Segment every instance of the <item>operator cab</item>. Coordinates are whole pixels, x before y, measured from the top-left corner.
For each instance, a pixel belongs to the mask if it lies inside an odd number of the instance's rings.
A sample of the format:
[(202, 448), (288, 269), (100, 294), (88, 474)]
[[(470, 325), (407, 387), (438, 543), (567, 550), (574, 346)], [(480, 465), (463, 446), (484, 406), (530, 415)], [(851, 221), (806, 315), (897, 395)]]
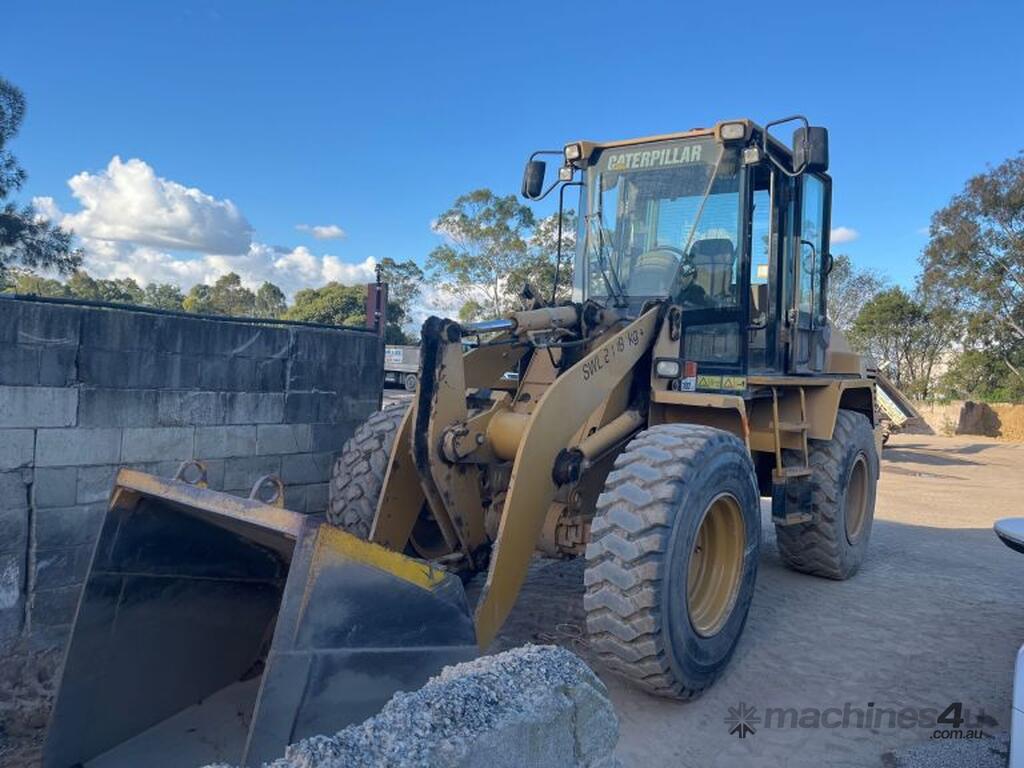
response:
[[(805, 125), (795, 133), (793, 152), (748, 120), (719, 123), (715, 128), (625, 142), (599, 144), (584, 141), (567, 145), (559, 178), (566, 183), (581, 174), (577, 251), (574, 278), (574, 301), (590, 299), (636, 313), (649, 300), (670, 297), (682, 312), (681, 363), (696, 365), (696, 380), (680, 386), (705, 390), (742, 390), (748, 374), (812, 374), (824, 371), (829, 334), (825, 298), (830, 265), (829, 244), (831, 181), (827, 174), (827, 133)], [(523, 184), (526, 197), (542, 196), (535, 177), (529, 190), (530, 174), (543, 174), (543, 164), (531, 158)]]

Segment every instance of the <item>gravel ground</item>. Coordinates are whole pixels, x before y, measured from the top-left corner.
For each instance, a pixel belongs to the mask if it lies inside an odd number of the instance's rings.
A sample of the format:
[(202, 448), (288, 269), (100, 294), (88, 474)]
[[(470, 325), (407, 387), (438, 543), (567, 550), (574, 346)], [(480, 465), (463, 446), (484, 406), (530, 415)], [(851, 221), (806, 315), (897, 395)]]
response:
[[(744, 636), (726, 673), (702, 698), (687, 704), (656, 699), (634, 690), (588, 658), (582, 611), (582, 563), (537, 561), (515, 610), (494, 648), (510, 647), (528, 641), (561, 643), (589, 659), (608, 687), (620, 721), (619, 756), (627, 766), (868, 766), (932, 768), (949, 765), (1005, 765), (1004, 741), (935, 741), (928, 727), (889, 727), (889, 715), (882, 715), (878, 727), (856, 727), (856, 709), (943, 708), (960, 701), (969, 717), (964, 727), (999, 736), (1009, 729), (1013, 663), (1024, 635), (1024, 557), (1001, 545), (990, 529), (995, 519), (1024, 512), (1024, 444), (1003, 443), (985, 438), (896, 435), (884, 453), (876, 516), (868, 558), (858, 575), (846, 582), (834, 582), (790, 572), (780, 564), (767, 507), (758, 584)], [(742, 703), (763, 717), (767, 707), (791, 707), (799, 710), (851, 707), (850, 727), (766, 727), (761, 721), (745, 739), (730, 735), (724, 718)]]

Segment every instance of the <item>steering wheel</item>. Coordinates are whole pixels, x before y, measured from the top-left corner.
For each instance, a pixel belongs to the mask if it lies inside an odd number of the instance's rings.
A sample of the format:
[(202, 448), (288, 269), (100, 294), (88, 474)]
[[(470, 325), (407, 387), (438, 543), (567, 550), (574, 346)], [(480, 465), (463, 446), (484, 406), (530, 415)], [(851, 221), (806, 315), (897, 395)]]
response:
[(696, 269), (692, 255), (688, 255), (678, 248), (666, 245), (654, 248), (641, 254), (634, 260), (629, 276), (629, 293), (633, 295), (667, 295), (672, 288), (672, 283), (678, 271), (679, 279), (677, 284), (685, 288), (695, 279)]

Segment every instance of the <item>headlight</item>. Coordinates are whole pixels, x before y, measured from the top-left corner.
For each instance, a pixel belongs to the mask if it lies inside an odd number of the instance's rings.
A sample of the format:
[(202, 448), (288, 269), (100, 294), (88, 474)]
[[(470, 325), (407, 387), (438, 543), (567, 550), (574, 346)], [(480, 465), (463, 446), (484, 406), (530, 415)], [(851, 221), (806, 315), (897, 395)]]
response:
[(573, 143), (565, 146), (564, 151), (564, 156), (567, 162), (571, 162), (578, 160), (582, 157), (582, 146), (578, 143)]
[(746, 124), (742, 122), (721, 123), (719, 130), (719, 135), (723, 141), (739, 140), (744, 138), (746, 134)]
[(681, 365), (679, 360), (675, 359), (660, 359), (656, 361), (655, 372), (658, 377), (675, 379), (679, 377), (681, 370)]
[(560, 181), (564, 182), (568, 182), (572, 181), (574, 173), (574, 167), (566, 165), (559, 168), (558, 176)]

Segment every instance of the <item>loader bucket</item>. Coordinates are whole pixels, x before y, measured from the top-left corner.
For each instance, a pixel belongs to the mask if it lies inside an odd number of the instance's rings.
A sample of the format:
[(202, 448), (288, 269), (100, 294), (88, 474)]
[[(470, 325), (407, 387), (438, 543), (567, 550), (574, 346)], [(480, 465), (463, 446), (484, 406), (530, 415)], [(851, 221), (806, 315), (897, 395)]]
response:
[(314, 734), (331, 733), (376, 713), (398, 689), (413, 690), (446, 665), (472, 658), (477, 652), (474, 630), (460, 579), (423, 563), (358, 539), (326, 523), (321, 516), (306, 516), (258, 501), (215, 492), (181, 480), (163, 480), (139, 471), (120, 471), (79, 604), (44, 750), (44, 768), (131, 766), (195, 768), (214, 761), (251, 766), (280, 757), (288, 744)]

